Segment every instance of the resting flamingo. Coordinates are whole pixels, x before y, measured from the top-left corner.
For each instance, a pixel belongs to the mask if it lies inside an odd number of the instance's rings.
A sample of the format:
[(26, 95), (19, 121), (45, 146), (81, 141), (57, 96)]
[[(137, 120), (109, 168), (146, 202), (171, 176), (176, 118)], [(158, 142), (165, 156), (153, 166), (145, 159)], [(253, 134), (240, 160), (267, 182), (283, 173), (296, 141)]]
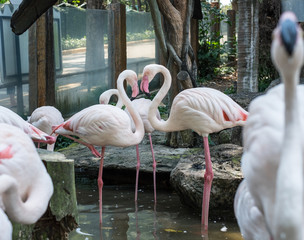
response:
[[(304, 61), (303, 50), (304, 52), (303, 32), (297, 21), (296, 16), (290, 12), (286, 12), (282, 15), (276, 28), (273, 32), (273, 40), (271, 48), (272, 60), (280, 74), (283, 83), (269, 90), (266, 94), (255, 99), (249, 106), (249, 117), (244, 130), (244, 153), (242, 159), (242, 168), (244, 179), (237, 192), (235, 200), (235, 213), (242, 233), (245, 239), (286, 239), (290, 240), (303, 239), (303, 199), (303, 125), (304, 113), (301, 105), (304, 100), (304, 86), (298, 86), (301, 68)], [(261, 238), (256, 233), (255, 229), (250, 229), (251, 225), (255, 224), (257, 211), (264, 220), (264, 226), (259, 228), (265, 237)], [(250, 199), (251, 207), (246, 204), (245, 198)]]
[(0, 123), (7, 123), (7, 124), (15, 126), (21, 129), (27, 134), (31, 137), (34, 142), (39, 142), (48, 144), (52, 144), (55, 142), (55, 138), (51, 136), (40, 130), (31, 124), (24, 120), (17, 114), (11, 110), (2, 106), (0, 106)]
[[(124, 80), (127, 80), (129, 84), (132, 87), (133, 97), (137, 96), (138, 93), (137, 76), (135, 72), (131, 70), (124, 70), (119, 76), (117, 82), (117, 87), (121, 98), (124, 104), (129, 111), (135, 124), (135, 131), (133, 132), (131, 128), (131, 122), (129, 117), (126, 112), (119, 108), (111, 105), (107, 105), (97, 104), (82, 110), (71, 117), (71, 118), (55, 128), (54, 132), (64, 136), (73, 135), (79, 136), (81, 140), (73, 139), (76, 141), (85, 145), (91, 150), (93, 154), (101, 157), (98, 180), (99, 192), (100, 224), (102, 224), (102, 190), (103, 184), (102, 175), (105, 146), (112, 146), (125, 147), (139, 144), (142, 140), (144, 135), (144, 127), (138, 112), (134, 108), (124, 89), (123, 84)], [(102, 146), (101, 154), (100, 155), (93, 145)]]
[(10, 220), (24, 224), (33, 224), (43, 215), (47, 208), (50, 199), (53, 193), (53, 183), (47, 171), (36, 150), (35, 146), (29, 137), (20, 128), (6, 124), (0, 123), (0, 196), (4, 209)]
[[(64, 122), (64, 120), (60, 111), (54, 107), (52, 106), (43, 106), (34, 110), (28, 120), (28, 122), (42, 131), (50, 135), (52, 134), (52, 126), (56, 126)], [(54, 151), (55, 143), (51, 144), (47, 144), (47, 150), (52, 151)], [(55, 134), (55, 142), (57, 138)]]
[[(132, 104), (135, 109), (137, 109), (142, 120), (144, 125), (145, 133), (147, 133), (149, 138), (150, 145), (153, 162), (153, 176), (154, 196), (154, 200), (156, 203), (156, 162), (154, 154), (151, 134), (155, 130), (150, 123), (148, 119), (148, 114), (149, 108), (152, 102), (150, 99), (141, 98), (132, 100)], [(111, 97), (111, 95), (115, 95), (119, 98), (118, 99), (116, 106), (121, 106), (120, 101), (120, 97), (117, 89), (110, 89), (100, 95), (99, 102), (107, 105)], [(138, 179), (139, 175), (140, 162), (138, 160), (136, 168), (137, 171), (136, 176), (136, 191), (135, 200), (137, 200)], [(126, 111), (130, 117), (130, 118), (132, 122), (132, 129), (134, 132), (135, 128), (134, 123), (132, 119), (128, 110), (126, 108)], [(157, 109), (156, 116), (159, 120), (161, 119), (159, 111)], [(137, 156), (138, 155), (139, 155), (138, 145), (136, 145)]]
[(179, 93), (174, 99), (172, 104), (169, 118), (165, 121), (161, 121), (156, 118), (156, 112), (160, 103), (167, 93), (171, 85), (171, 75), (167, 68), (161, 65), (153, 64), (146, 66), (143, 71), (143, 78), (141, 84), (141, 91), (148, 93), (149, 91), (149, 83), (159, 71), (164, 75), (164, 82), (161, 88), (153, 100), (149, 110), (148, 118), (152, 126), (157, 130), (165, 132), (181, 131), (182, 130), (191, 129), (203, 137), (205, 153), (205, 160), (206, 168), (204, 178), (204, 187), (202, 209), (202, 226), (206, 231), (208, 228), (208, 219), (210, 194), (213, 174), (208, 141), (208, 134), (236, 126), (243, 126), (247, 118), (248, 113), (229, 97), (221, 92), (217, 90), (209, 88), (197, 88), (187, 89)]

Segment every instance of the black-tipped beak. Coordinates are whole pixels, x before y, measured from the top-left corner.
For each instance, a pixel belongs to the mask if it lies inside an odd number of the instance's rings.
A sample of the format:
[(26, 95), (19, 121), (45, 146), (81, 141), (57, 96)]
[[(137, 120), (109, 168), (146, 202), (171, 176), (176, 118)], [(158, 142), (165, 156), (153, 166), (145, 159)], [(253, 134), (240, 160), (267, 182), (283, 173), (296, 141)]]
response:
[(130, 100), (132, 101), (136, 99), (136, 97), (131, 97)]
[(281, 36), (283, 44), (288, 54), (291, 56), (293, 52), (297, 37), (297, 23), (289, 19), (287, 19), (281, 23)]
[(144, 93), (147, 97), (151, 97), (151, 94), (147, 92), (143, 91)]

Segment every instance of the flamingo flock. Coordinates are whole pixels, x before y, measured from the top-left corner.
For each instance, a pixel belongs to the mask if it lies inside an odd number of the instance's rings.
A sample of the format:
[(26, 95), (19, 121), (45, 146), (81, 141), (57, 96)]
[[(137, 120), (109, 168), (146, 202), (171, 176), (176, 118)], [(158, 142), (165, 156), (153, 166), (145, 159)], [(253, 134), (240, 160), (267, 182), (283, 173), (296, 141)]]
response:
[[(159, 72), (164, 76), (163, 84), (153, 100), (142, 98), (130, 101), (124, 88), (124, 80), (132, 87), (132, 99), (139, 94), (137, 74), (131, 70), (122, 71), (117, 80), (117, 89), (110, 89), (101, 95), (98, 104), (85, 108), (65, 121), (60, 113), (56, 108), (49, 106), (40, 107), (33, 112), (27, 122), (9, 109), (0, 106), (0, 215), (1, 223), (0, 230), (7, 239), (11, 239), (12, 231), (11, 220), (21, 223), (30, 224), (36, 222), (45, 211), (53, 192), (53, 184), (35, 148), (33, 141), (46, 143), (48, 150), (53, 151), (58, 133), (88, 147), (92, 154), (100, 159), (98, 179), (99, 197), (99, 221), (102, 226), (102, 213), (103, 165), (106, 146), (126, 147), (136, 145), (137, 157), (135, 193), (135, 199), (137, 203), (138, 181), (140, 162), (138, 146), (146, 132), (149, 137), (153, 163), (154, 202), (156, 203), (156, 164), (151, 135), (154, 130), (169, 132), (191, 129), (203, 138), (205, 162), (204, 169), (204, 184), (202, 201), (201, 225), (203, 230), (208, 231), (209, 206), (213, 175), (208, 138), (209, 134), (237, 126), (244, 126), (244, 151), (242, 159), (242, 171), (245, 177), (235, 194), (234, 211), (244, 239), (276, 239), (300, 240), (304, 238), (303, 227), (303, 184), (302, 117), (304, 112), (298, 105), (302, 102), (304, 87), (298, 85), (301, 68), (304, 62), (304, 50), (303, 33), (294, 14), (286, 11), (281, 17), (278, 26), (274, 31), (271, 52), (273, 62), (279, 72), (283, 82), (252, 102), (248, 112), (226, 95), (217, 90), (205, 87), (187, 89), (179, 93), (173, 100), (168, 120), (161, 119), (158, 108), (171, 86), (171, 74), (166, 67), (156, 64), (147, 65), (144, 69), (140, 89), (144, 93), (149, 94), (149, 84)], [(108, 104), (112, 95), (116, 95), (118, 99), (116, 106)], [(101, 152), (97, 151), (96, 146), (101, 147)], [(127, 109), (122, 109), (123, 104)]]

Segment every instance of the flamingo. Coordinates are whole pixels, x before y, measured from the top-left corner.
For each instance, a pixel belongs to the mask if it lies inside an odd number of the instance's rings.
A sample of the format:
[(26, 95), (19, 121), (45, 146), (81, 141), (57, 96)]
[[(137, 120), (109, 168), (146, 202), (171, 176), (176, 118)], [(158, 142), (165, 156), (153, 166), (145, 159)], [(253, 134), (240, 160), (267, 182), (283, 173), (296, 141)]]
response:
[(152, 126), (157, 130), (165, 132), (181, 131), (182, 130), (191, 129), (203, 137), (205, 153), (205, 160), (206, 168), (204, 178), (204, 187), (202, 209), (202, 226), (206, 231), (208, 228), (208, 219), (210, 194), (213, 174), (208, 141), (208, 134), (236, 126), (244, 126), (248, 113), (228, 96), (217, 90), (203, 87), (199, 88), (186, 89), (178, 94), (173, 101), (169, 118), (165, 121), (158, 120), (155, 113), (156, 113), (158, 106), (167, 93), (171, 85), (171, 75), (167, 68), (161, 65), (152, 64), (144, 67), (143, 76), (141, 84), (141, 90), (144, 92), (149, 93), (149, 83), (159, 71), (164, 75), (164, 82), (161, 88), (153, 100), (149, 110), (148, 118)]
[[(28, 120), (28, 122), (42, 131), (50, 135), (52, 134), (52, 126), (58, 125), (64, 122), (64, 120), (60, 111), (54, 107), (52, 106), (43, 106), (34, 110)], [(47, 146), (47, 150), (52, 151), (54, 151), (55, 143), (53, 144), (48, 144)], [(54, 136), (56, 142), (57, 136)]]
[[(152, 102), (150, 99), (140, 98), (138, 99), (134, 99), (132, 102), (133, 107), (138, 111), (141, 118), (143, 122), (145, 131), (148, 135), (150, 144), (151, 151), (153, 162), (153, 176), (154, 196), (154, 200), (156, 203), (156, 162), (154, 154), (151, 134), (155, 130), (150, 123), (148, 119), (148, 114), (149, 108)], [(115, 95), (119, 98), (118, 99), (116, 106), (122, 106), (122, 104), (120, 104), (120, 97), (117, 89), (110, 89), (101, 94), (99, 100), (101, 104), (108, 104), (109, 101), (111, 97), (111, 95)], [(139, 175), (140, 161), (138, 160), (136, 168), (137, 171), (136, 176), (136, 191), (135, 200), (137, 200), (138, 179)], [(132, 131), (136, 130), (135, 129), (134, 123), (128, 110), (126, 108), (126, 111), (130, 118), (132, 123)], [(161, 119), (159, 111), (157, 109), (156, 114), (157, 119)], [(138, 145), (136, 145), (136, 150), (138, 156), (139, 154)]]
[(35, 148), (35, 146), (27, 134), (17, 127), (2, 123), (0, 123), (0, 198), (5, 211), (9, 218), (10, 219), (16, 222), (24, 224), (33, 224), (43, 215), (47, 208), (50, 199), (53, 193), (53, 183), (48, 173)]
[[(117, 81), (117, 88), (120, 96), (124, 104), (129, 111), (135, 124), (135, 131), (133, 132), (131, 128), (131, 122), (129, 117), (126, 112), (119, 108), (111, 105), (107, 105), (97, 104), (84, 109), (73, 116), (62, 124), (56, 127), (53, 131), (64, 136), (73, 135), (79, 136), (81, 140), (73, 139), (76, 141), (86, 146), (91, 150), (93, 154), (101, 158), (98, 179), (99, 193), (100, 225), (102, 225), (102, 190), (103, 184), (102, 175), (105, 146), (112, 146), (125, 147), (139, 144), (142, 140), (144, 136), (144, 127), (138, 112), (134, 108), (124, 89), (123, 84), (125, 79), (132, 87), (133, 97), (137, 96), (138, 92), (137, 77), (136, 73), (131, 70), (126, 70), (119, 74)], [(101, 154), (100, 155), (93, 145), (102, 146)]]
[(50, 136), (24, 120), (17, 114), (9, 109), (2, 106), (0, 106), (0, 123), (6, 123), (17, 127), (21, 129), (27, 134), (31, 137), (34, 142), (40, 142), (48, 144), (52, 144), (54, 143), (56, 139), (54, 137)]
[[(304, 48), (302, 28), (297, 24), (297, 17), (291, 12), (286, 12), (281, 15), (277, 28), (273, 32), (273, 40), (271, 48), (272, 60), (280, 75), (283, 83), (271, 89), (264, 95), (257, 98), (250, 104), (249, 109), (250, 116), (244, 129), (244, 151), (242, 159), (242, 168), (244, 179), (237, 191), (235, 199), (235, 212), (241, 231), (246, 239), (303, 239), (303, 168), (303, 109), (299, 106), (304, 100), (304, 87), (298, 85), (301, 68), (304, 62), (303, 52)], [(256, 219), (251, 209), (258, 210), (265, 223), (259, 230), (264, 233), (265, 238), (260, 238), (253, 229), (249, 229)], [(245, 201), (241, 201), (246, 198), (251, 200), (250, 209)]]

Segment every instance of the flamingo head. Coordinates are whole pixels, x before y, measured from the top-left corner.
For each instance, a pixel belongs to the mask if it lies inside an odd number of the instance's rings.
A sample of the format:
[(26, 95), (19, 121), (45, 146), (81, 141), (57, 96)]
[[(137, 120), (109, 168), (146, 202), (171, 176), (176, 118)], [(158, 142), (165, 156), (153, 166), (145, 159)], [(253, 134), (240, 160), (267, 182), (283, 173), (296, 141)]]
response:
[(304, 46), (303, 41), (303, 32), (299, 25), (298, 26), (298, 21), (294, 13), (287, 11), (282, 14), (278, 25), (274, 31), (272, 36), (273, 38), (271, 49), (271, 54), (273, 62), (279, 71), (284, 68), (289, 71), (294, 71), (295, 69), (299, 69), (299, 63), (302, 67), (304, 58), (303, 55)]
[(125, 78), (126, 79), (128, 84), (131, 86), (132, 92), (132, 96), (130, 97), (135, 98), (136, 98), (136, 97), (139, 93), (138, 80), (137, 75), (134, 71), (130, 70), (125, 70), (120, 74), (124, 74)]
[(149, 84), (153, 79), (155, 76), (159, 71), (159, 65), (155, 64), (150, 64), (146, 66), (145, 66), (143, 70), (143, 76), (140, 87), (141, 91), (145, 93), (147, 95), (149, 95)]

